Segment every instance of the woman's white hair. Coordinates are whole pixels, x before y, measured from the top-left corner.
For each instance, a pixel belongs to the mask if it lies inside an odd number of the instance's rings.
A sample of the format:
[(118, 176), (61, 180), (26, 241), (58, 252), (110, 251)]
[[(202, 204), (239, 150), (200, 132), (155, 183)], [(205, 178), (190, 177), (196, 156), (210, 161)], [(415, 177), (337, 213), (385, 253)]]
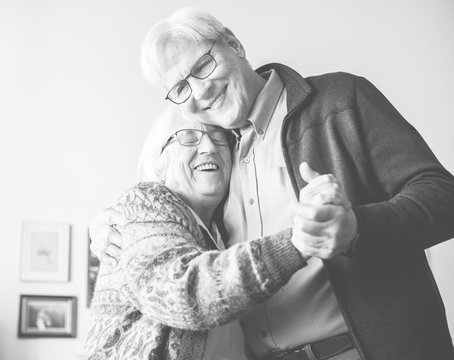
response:
[(144, 76), (147, 81), (160, 83), (160, 76), (168, 67), (169, 55), (168, 50), (178, 42), (184, 40), (193, 42), (199, 44), (207, 40), (217, 40), (225, 33), (230, 31), (226, 28), (215, 18), (211, 15), (203, 11), (193, 8), (188, 7), (177, 11), (169, 17), (158, 22), (148, 32), (142, 46), (141, 57), (141, 65)]
[(174, 132), (183, 128), (191, 128), (194, 122), (183, 117), (177, 106), (170, 106), (160, 113), (154, 121), (143, 146), (142, 152), (140, 156), (137, 172), (138, 176), (138, 181), (151, 181), (164, 182), (166, 175), (168, 163), (168, 152), (161, 152), (162, 147)]

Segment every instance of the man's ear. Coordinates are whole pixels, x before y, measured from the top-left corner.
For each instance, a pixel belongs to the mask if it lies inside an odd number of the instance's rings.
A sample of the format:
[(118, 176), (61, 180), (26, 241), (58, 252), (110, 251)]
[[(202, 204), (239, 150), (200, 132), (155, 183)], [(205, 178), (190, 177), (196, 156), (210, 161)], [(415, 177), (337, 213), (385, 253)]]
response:
[(245, 51), (241, 43), (236, 37), (233, 33), (232, 31), (227, 28), (224, 28), (223, 38), (226, 43), (230, 48), (234, 50), (234, 51), (239, 57), (244, 58), (245, 58)]

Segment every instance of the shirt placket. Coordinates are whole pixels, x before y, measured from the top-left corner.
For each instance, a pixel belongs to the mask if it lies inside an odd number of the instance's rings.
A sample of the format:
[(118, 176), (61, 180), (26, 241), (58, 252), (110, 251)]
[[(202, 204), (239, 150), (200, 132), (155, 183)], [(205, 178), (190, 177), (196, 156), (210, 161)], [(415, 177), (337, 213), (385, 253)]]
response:
[(262, 219), (260, 211), (260, 205), (258, 195), (258, 188), (254, 146), (252, 145), (256, 135), (251, 125), (242, 136), (242, 141), (240, 145), (240, 159), (239, 157), (241, 183), (243, 195), (244, 206), (246, 217), (248, 235), (248, 239), (258, 238), (263, 236), (263, 228)]
[[(246, 228), (248, 235), (248, 239), (256, 239), (264, 236), (263, 216), (262, 216), (259, 198), (259, 186), (257, 172), (257, 161), (256, 157), (257, 151), (256, 147), (258, 143), (256, 139), (257, 135), (252, 125), (247, 130), (243, 132), (240, 144), (238, 157), (240, 178), (243, 197), (243, 204), (245, 211)], [(251, 336), (262, 339), (260, 341), (267, 344), (271, 348), (276, 348), (271, 332), (266, 304), (264, 303), (257, 306), (262, 308), (263, 316), (256, 320), (256, 326), (253, 330), (258, 332)], [(262, 178), (262, 182), (267, 180)]]

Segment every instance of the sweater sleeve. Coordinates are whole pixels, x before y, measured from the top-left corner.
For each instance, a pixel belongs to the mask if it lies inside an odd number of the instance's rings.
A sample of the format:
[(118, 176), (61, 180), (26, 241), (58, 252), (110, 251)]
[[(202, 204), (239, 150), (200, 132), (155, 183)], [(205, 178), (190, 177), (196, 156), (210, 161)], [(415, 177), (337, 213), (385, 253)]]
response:
[(388, 200), (354, 207), (354, 211), (357, 217), (360, 237), (357, 246), (357, 251), (384, 252), (421, 250), (454, 237), (454, 178), (439, 162), (420, 135), (373, 85), (364, 78), (356, 78), (356, 105), (362, 137), (363, 145), (367, 150), (371, 167), (380, 186), (387, 195)]
[(215, 327), (231, 321), (270, 296), (286, 283), (295, 272), (306, 264), (291, 242), (291, 229), (260, 239), (236, 245), (224, 251), (208, 251), (201, 233), (194, 219), (184, 204), (175, 196), (161, 185), (154, 184), (147, 187), (135, 187), (125, 194), (117, 206), (120, 211), (127, 216), (128, 221), (122, 232), (125, 250), (119, 263), (125, 272), (126, 284), (130, 293), (138, 303), (141, 311), (162, 323), (172, 327), (194, 330), (200, 330)]

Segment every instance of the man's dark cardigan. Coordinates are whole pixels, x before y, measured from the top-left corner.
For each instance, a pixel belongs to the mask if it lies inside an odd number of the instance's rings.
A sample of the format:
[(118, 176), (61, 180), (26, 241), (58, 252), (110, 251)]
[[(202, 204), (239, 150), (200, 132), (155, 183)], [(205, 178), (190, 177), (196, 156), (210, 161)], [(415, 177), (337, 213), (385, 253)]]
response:
[(368, 360), (433, 360), (454, 359), (454, 351), (447, 324), (444, 306), (423, 250), (454, 237), (454, 178), (439, 162), (419, 134), (372, 84), (363, 78), (344, 73), (327, 74), (304, 79), (292, 69), (279, 64), (269, 64), (256, 71), (261, 73), (271, 69), (277, 70), (286, 87), (288, 112), (281, 131), (282, 149), (291, 181), (296, 195), (305, 184), (298, 171), (300, 163), (305, 161), (318, 172), (334, 174), (346, 191), (358, 221), (360, 236), (353, 256), (338, 256), (324, 264), (349, 329), (363, 359)]

